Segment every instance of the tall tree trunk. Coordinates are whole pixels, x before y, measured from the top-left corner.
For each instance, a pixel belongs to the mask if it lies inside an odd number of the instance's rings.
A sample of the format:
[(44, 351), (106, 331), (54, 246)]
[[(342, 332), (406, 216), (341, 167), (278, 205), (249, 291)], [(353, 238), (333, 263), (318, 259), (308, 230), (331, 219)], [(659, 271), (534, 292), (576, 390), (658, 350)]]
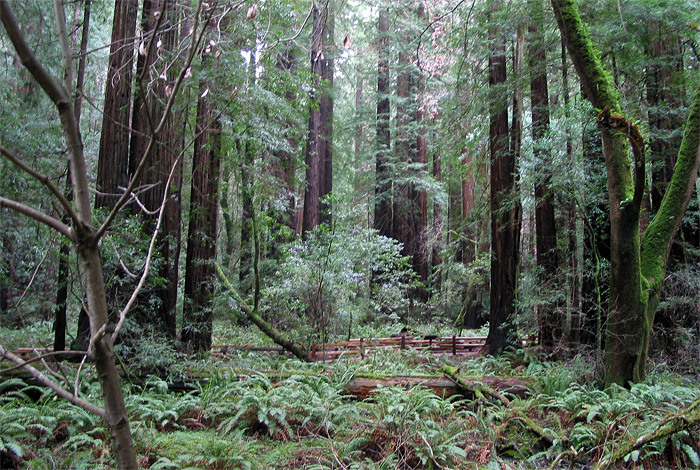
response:
[[(534, 22), (529, 29), (531, 40), (530, 53), (532, 132), (536, 164), (539, 169), (535, 185), (536, 258), (540, 280), (539, 285), (550, 286), (549, 290), (559, 289), (555, 282), (558, 267), (557, 252), (557, 238), (553, 198), (550, 188), (553, 162), (549, 151), (544, 148), (544, 141), (549, 132), (550, 123), (549, 110), (549, 98), (546, 67), (547, 61), (544, 37), (540, 29), (544, 22), (542, 4), (541, 0), (531, 1), (531, 10)], [(538, 313), (540, 328), (540, 342), (543, 346), (552, 347), (561, 336), (562, 319), (556, 315), (560, 309), (553, 302), (545, 301), (543, 305), (538, 306)]]
[[(515, 294), (517, 285), (519, 258), (520, 221), (521, 217), (519, 203), (515, 203), (513, 198), (517, 198), (516, 187), (516, 164), (514, 156), (508, 148), (508, 107), (507, 100), (501, 89), (506, 80), (506, 66), (505, 47), (500, 29), (492, 25), (489, 29), (489, 37), (492, 43), (492, 54), (489, 59), (489, 83), (493, 93), (491, 100), (489, 144), (491, 160), (491, 265), (490, 326), (485, 348), (490, 354), (497, 354), (515, 341), (515, 333), (512, 323), (515, 313)], [(491, 17), (499, 12), (500, 2), (494, 2), (491, 7)]]
[[(611, 253), (610, 308), (608, 316), (605, 352), (605, 383), (623, 385), (644, 380), (649, 338), (671, 244), (693, 190), (700, 156), (700, 92), (698, 93), (685, 129), (684, 137), (677, 159), (672, 179), (665, 193), (658, 212), (650, 223), (640, 244), (640, 216), (645, 186), (645, 171), (644, 140), (637, 126), (622, 116), (618, 96), (600, 62), (581, 20), (577, 3), (572, 0), (552, 0), (557, 21), (583, 86), (594, 107), (602, 110), (598, 119), (603, 141), (607, 172), (611, 222)], [(631, 166), (629, 155), (630, 145), (634, 158)]]
[[(569, 200), (566, 206), (565, 226), (568, 233), (568, 265), (570, 269), (567, 276), (569, 292), (568, 296), (569, 302), (568, 306), (570, 322), (569, 340), (575, 344), (581, 344), (583, 320), (581, 286), (581, 271), (578, 252), (581, 245), (578, 236), (578, 218), (577, 203), (575, 197), (569, 195)], [(565, 42), (560, 38), (561, 49), (562, 91), (566, 124), (566, 160), (572, 167), (575, 163), (573, 148), (573, 140), (570, 117), (570, 107), (569, 68), (567, 61)]]
[[(176, 333), (175, 308), (177, 300), (177, 287), (181, 232), (180, 227), (181, 217), (180, 190), (182, 179), (182, 164), (179, 158), (183, 145), (183, 140), (178, 131), (179, 121), (175, 115), (170, 115), (138, 183), (143, 186), (150, 186), (138, 198), (145, 209), (143, 230), (145, 237), (151, 238), (158, 218), (158, 211), (163, 203), (165, 215), (157, 241), (158, 263), (158, 277), (166, 281), (159, 287), (152, 287), (143, 291), (138, 305), (139, 314), (135, 316), (140, 323), (155, 326), (174, 339)], [(142, 8), (141, 41), (137, 65), (138, 93), (134, 101), (129, 166), (130, 176), (135, 172), (148, 148), (152, 127), (162, 119), (163, 105), (167, 100), (167, 92), (176, 78), (171, 67), (159, 60), (159, 56), (169, 59), (175, 49), (178, 38), (177, 19), (178, 12), (173, 0), (145, 0)], [(149, 300), (154, 294), (160, 301), (157, 311), (152, 311)], [(171, 171), (175, 171), (169, 193), (166, 198), (165, 187)], [(134, 204), (132, 210), (136, 213), (142, 212), (139, 205)]]
[(313, 7), (313, 25), (311, 55), (311, 69), (314, 81), (312, 95), (318, 106), (311, 109), (309, 120), (309, 135), (306, 152), (306, 160), (307, 168), (302, 231), (306, 233), (321, 223), (331, 221), (330, 208), (321, 200), (332, 191), (332, 138), (333, 100), (332, 96), (334, 63), (333, 59), (334, 23), (334, 15), (330, 3), (325, 7), (314, 0)]
[(392, 209), (393, 191), (390, 173), (391, 153), (390, 109), (389, 88), (389, 66), (388, 23), (386, 11), (380, 8), (378, 23), (378, 52), (377, 75), (377, 101), (376, 124), (376, 173), (374, 219), (374, 227), (383, 237), (393, 237), (393, 220)]
[[(414, 189), (415, 193), (416, 209), (418, 213), (416, 229), (416, 247), (414, 255), (414, 264), (419, 277), (427, 286), (432, 260), (438, 262), (439, 258), (429, 251), (427, 244), (428, 211), (427, 192), (421, 187)], [(421, 168), (426, 168), (428, 163), (427, 150), (424, 103), (425, 95), (425, 80), (422, 70), (417, 67), (414, 72), (415, 76), (416, 101), (415, 106), (415, 126), (417, 130), (416, 140), (415, 163), (421, 164)], [(417, 7), (418, 24), (422, 25), (425, 21), (425, 4), (420, 0)], [(440, 179), (439, 158), (436, 154), (437, 164), (437, 178)], [(423, 294), (423, 300), (427, 300), (428, 291)]]
[[(196, 123), (196, 134), (192, 167), (190, 208), (186, 257), (182, 335), (182, 341), (195, 351), (210, 351), (212, 336), (212, 313), (214, 297), (216, 269), (215, 265), (218, 216), (218, 200), (221, 154), (221, 125), (216, 117), (210, 91), (210, 83), (203, 79), (200, 83)], [(206, 63), (210, 58), (206, 51), (202, 60)]]

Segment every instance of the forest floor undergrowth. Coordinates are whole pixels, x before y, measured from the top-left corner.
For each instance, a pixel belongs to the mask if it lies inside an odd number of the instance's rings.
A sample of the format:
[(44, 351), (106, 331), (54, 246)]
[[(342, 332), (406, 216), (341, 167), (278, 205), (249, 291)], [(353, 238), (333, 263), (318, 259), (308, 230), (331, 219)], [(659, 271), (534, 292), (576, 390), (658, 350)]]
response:
[[(124, 385), (133, 436), (142, 468), (161, 469), (199, 468), (204, 469), (478, 469), (605, 468), (700, 468), (697, 413), (699, 390), (694, 376), (679, 373), (666, 364), (656, 364), (646, 382), (627, 389), (616, 387), (600, 390), (594, 381), (598, 364), (592, 354), (580, 354), (566, 361), (551, 361), (532, 350), (518, 350), (499, 357), (470, 358), (399, 350), (378, 350), (362, 360), (340, 359), (332, 364), (306, 363), (278, 355), (239, 351), (222, 359), (204, 357), (172, 367), (171, 376), (148, 376), (143, 383), (125, 376)], [(113, 458), (108, 431), (99, 418), (55, 397), (53, 393), (15, 378), (0, 382), (0, 468), (113, 468)], [(449, 397), (440, 396), (422, 385), (377, 386), (366, 399), (359, 399), (346, 391), (349, 382), (356, 376), (439, 375), (450, 369), (461, 377), (496, 377), (524, 379), (530, 389), (524, 394), (471, 385), (472, 390)], [(99, 404), (99, 384), (83, 369), (78, 388), (81, 396)], [(679, 429), (660, 437), (652, 434), (664, 425), (681, 422)], [(60, 372), (73, 381), (78, 368), (65, 363)], [(173, 391), (172, 383), (190, 380), (188, 391)], [(621, 450), (651, 436), (657, 437), (619, 456)], [(187, 379), (186, 372), (196, 371), (201, 380)], [(252, 333), (243, 329), (236, 337), (243, 338)]]

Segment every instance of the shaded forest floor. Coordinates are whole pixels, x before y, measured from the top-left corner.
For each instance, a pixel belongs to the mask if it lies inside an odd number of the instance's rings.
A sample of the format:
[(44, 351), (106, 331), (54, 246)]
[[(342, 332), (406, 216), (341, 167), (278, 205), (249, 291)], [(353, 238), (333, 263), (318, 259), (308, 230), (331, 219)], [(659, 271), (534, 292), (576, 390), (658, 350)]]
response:
[[(399, 350), (377, 350), (361, 361), (341, 359), (332, 364), (309, 364), (277, 355), (238, 351), (222, 359), (206, 358), (184, 361), (169, 369), (170, 376), (151, 376), (142, 382), (125, 374), (126, 399), (141, 467), (156, 469), (204, 468), (209, 469), (460, 469), (593, 468), (599, 462), (611, 458), (622, 445), (634, 442), (680, 414), (696, 400), (700, 392), (695, 377), (660, 363), (653, 367), (649, 380), (628, 390), (616, 387), (601, 391), (595, 385), (596, 358), (591, 354), (580, 354), (567, 361), (552, 362), (530, 350), (521, 350), (498, 357), (467, 358)], [(108, 432), (99, 419), (41, 389), (11, 378), (0, 384), (0, 468), (113, 468)], [(445, 399), (421, 385), (378, 387), (364, 400), (347, 393), (348, 382), (361, 374), (365, 377), (393, 375), (439, 375), (445, 366), (455, 366), (462, 377), (516, 377), (528, 383), (528, 393), (510, 394), (506, 389), (492, 395), (488, 387)], [(699, 428), (696, 423), (659, 440), (652, 441), (622, 457), (615, 467), (634, 468), (698, 468)], [(81, 372), (80, 395), (97, 403), (99, 386), (88, 369)], [(144, 346), (141, 368), (162, 358), (156, 345)], [(243, 342), (256, 335), (252, 330), (226, 331)], [(73, 381), (78, 368), (65, 363), (60, 372)], [(192, 388), (175, 392), (173, 384), (187, 381)]]

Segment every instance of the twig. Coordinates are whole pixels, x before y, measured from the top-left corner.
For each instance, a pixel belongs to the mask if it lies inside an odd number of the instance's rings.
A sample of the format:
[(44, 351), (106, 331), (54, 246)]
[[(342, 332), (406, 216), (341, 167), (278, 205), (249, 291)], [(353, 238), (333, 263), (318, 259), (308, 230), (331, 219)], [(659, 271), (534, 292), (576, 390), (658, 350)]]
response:
[(55, 382), (43, 374), (43, 373), (9, 351), (0, 344), (0, 355), (11, 361), (16, 363), (26, 370), (37, 380), (42, 384), (52, 389), (58, 395), (75, 405), (80, 407), (99, 416), (103, 419), (107, 419), (105, 410), (79, 397), (68, 392)]

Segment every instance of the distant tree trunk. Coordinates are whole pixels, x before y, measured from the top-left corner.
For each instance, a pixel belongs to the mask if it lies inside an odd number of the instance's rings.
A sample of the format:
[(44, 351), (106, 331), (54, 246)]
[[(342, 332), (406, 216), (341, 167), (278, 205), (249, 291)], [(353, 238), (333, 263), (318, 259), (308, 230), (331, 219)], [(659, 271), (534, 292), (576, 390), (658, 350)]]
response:
[[(460, 189), (461, 201), (460, 212), (460, 239), (458, 252), (460, 256), (459, 260), (467, 267), (476, 260), (477, 250), (477, 240), (479, 236), (479, 226), (474, 216), (475, 204), (475, 184), (477, 177), (477, 173), (471, 153), (464, 149), (461, 161), (463, 166), (470, 169), (461, 180)], [(468, 282), (463, 296), (460, 311), (455, 326), (459, 328), (473, 329), (480, 326), (479, 313), (479, 300), (478, 283), (475, 277), (471, 277)]]
[[(684, 107), (685, 85), (680, 39), (678, 33), (667, 24), (657, 21), (649, 21), (647, 28), (649, 39), (646, 53), (650, 59), (646, 69), (646, 84), (649, 126), (649, 147), (652, 173), (649, 206), (644, 214), (646, 220), (658, 210), (667, 187), (671, 179), (682, 137), (681, 131), (684, 117), (680, 110)], [(680, 242), (681, 237), (693, 239), (692, 233), (698, 234), (698, 229), (683, 223), (672, 247), (670, 262), (683, 262), (686, 257), (686, 250)], [(646, 222), (642, 228), (646, 229)]]
[[(282, 197), (285, 202), (285, 211), (275, 211), (274, 217), (280, 229), (276, 235), (276, 240), (271, 248), (274, 252), (270, 255), (275, 259), (279, 259), (279, 244), (292, 240), (296, 234), (297, 220), (299, 213), (297, 206), (298, 194), (296, 183), (295, 171), (297, 166), (297, 156), (294, 151), (298, 146), (297, 136), (291, 135), (286, 139), (292, 151), (280, 150), (276, 151), (272, 171), (281, 185)], [(277, 54), (276, 67), (284, 76), (292, 77), (298, 67), (298, 54), (295, 48), (289, 47)], [(294, 106), (298, 95), (290, 88), (284, 93), (284, 98), (290, 106)], [(291, 130), (295, 124), (291, 123), (286, 124), (286, 128)], [(285, 226), (289, 230), (284, 230)]]
[(311, 68), (314, 83), (311, 99), (316, 101), (317, 108), (311, 108), (309, 122), (309, 135), (306, 152), (306, 160), (307, 168), (302, 231), (306, 233), (321, 223), (331, 221), (330, 208), (321, 200), (332, 191), (332, 138), (333, 100), (332, 95), (334, 62), (333, 58), (334, 18), (331, 5), (324, 6), (314, 1), (313, 6), (313, 25), (311, 55)]
[(95, 208), (112, 208), (116, 202), (120, 192), (119, 187), (125, 188), (128, 182), (129, 128), (125, 124), (130, 122), (133, 61), (134, 51), (132, 39), (134, 37), (138, 12), (138, 0), (115, 0), (113, 24), (110, 49), (109, 66), (107, 73), (104, 108), (97, 170)]
[[(506, 65), (505, 48), (499, 27), (491, 26), (489, 30), (489, 37), (492, 42), (492, 54), (489, 59), (489, 85), (494, 92), (491, 101), (489, 142), (491, 161), (491, 281), (490, 304), (490, 326), (485, 348), (491, 354), (497, 354), (514, 342), (515, 332), (511, 323), (515, 314), (515, 297), (519, 267), (520, 205), (513, 200), (517, 198), (516, 187), (516, 164), (514, 156), (508, 149), (508, 106), (506, 98), (499, 89), (506, 80)], [(491, 14), (497, 13), (500, 7), (499, 2), (494, 2), (491, 7)]]
[[(565, 222), (568, 238), (568, 265), (570, 269), (568, 273), (569, 302), (570, 320), (569, 340), (575, 344), (581, 344), (583, 319), (581, 299), (581, 270), (578, 252), (581, 244), (578, 237), (578, 210), (576, 198), (570, 195), (566, 210)], [(565, 42), (560, 39), (561, 49), (562, 91), (566, 122), (570, 124), (570, 93), (568, 77), (568, 68)], [(575, 164), (574, 157), (571, 125), (567, 123), (566, 132), (566, 161)]]
[[(544, 21), (541, 0), (531, 2), (534, 21), (529, 30), (531, 39), (530, 52), (532, 132), (536, 164), (539, 172), (536, 178), (535, 191), (536, 257), (540, 282), (539, 286), (552, 286), (548, 289), (557, 289), (556, 274), (558, 269), (557, 250), (557, 238), (553, 198), (550, 188), (553, 162), (549, 151), (544, 148), (544, 140), (549, 133), (550, 122), (549, 111), (549, 98), (546, 66), (547, 62), (546, 51), (543, 43), (544, 37), (540, 29)], [(538, 307), (538, 313), (540, 329), (540, 344), (551, 348), (561, 336), (562, 319), (557, 315), (558, 309), (554, 303), (547, 301)]]
[[(135, 317), (141, 323), (155, 326), (174, 339), (176, 335), (175, 307), (177, 300), (177, 287), (181, 232), (180, 227), (181, 218), (180, 189), (182, 181), (182, 162), (178, 159), (183, 146), (182, 136), (178, 132), (182, 122), (173, 113), (159, 136), (156, 146), (151, 152), (139, 184), (151, 186), (139, 196), (139, 200), (148, 212), (142, 212), (145, 220), (143, 227), (145, 237), (152, 237), (161, 204), (165, 204), (161, 229), (157, 241), (159, 277), (164, 280), (161, 287), (146, 289), (142, 292)], [(136, 171), (148, 146), (153, 125), (161, 120), (163, 112), (163, 104), (167, 99), (167, 90), (175, 79), (172, 68), (166, 68), (167, 64), (158, 61), (160, 55), (169, 59), (175, 49), (178, 38), (177, 19), (178, 10), (171, 0), (145, 0), (143, 4), (141, 31), (141, 44), (137, 64), (138, 93), (134, 101), (129, 167), (130, 176)], [(154, 294), (161, 301), (156, 312), (149, 305), (149, 300)], [(165, 185), (174, 166), (174, 173), (168, 196), (165, 198)], [(141, 212), (140, 206), (134, 204), (132, 210), (136, 213)]]
[[(214, 297), (216, 270), (215, 266), (218, 212), (218, 198), (221, 156), (221, 124), (216, 118), (210, 92), (210, 83), (203, 79), (200, 83), (196, 123), (196, 133), (192, 166), (191, 192), (185, 275), (182, 340), (189, 348), (199, 351), (207, 351), (211, 349), (212, 333), (212, 313)], [(205, 64), (210, 58), (206, 51), (203, 58)]]
[(391, 149), (390, 113), (389, 66), (388, 23), (386, 11), (380, 8), (378, 23), (378, 52), (377, 75), (377, 101), (376, 124), (376, 173), (374, 219), (374, 227), (383, 237), (393, 237), (393, 225), (392, 204), (393, 196), (392, 183), (390, 173)]
[[(415, 192), (416, 208), (418, 212), (416, 231), (417, 242), (414, 257), (414, 262), (418, 276), (427, 286), (432, 260), (439, 262), (439, 256), (436, 252), (430, 253), (427, 244), (428, 211), (427, 194), (424, 188), (416, 188)], [(423, 102), (425, 95), (425, 79), (421, 70), (417, 67), (414, 72), (415, 76), (416, 101), (415, 120), (417, 131), (416, 140), (415, 163), (421, 164), (424, 172), (428, 162), (427, 151), (425, 117)], [(418, 20), (421, 25), (425, 22), (425, 5), (421, 0), (418, 4)], [(437, 168), (437, 178), (440, 179), (439, 158), (436, 154)], [(423, 300), (427, 300), (428, 291), (423, 294)], [(435, 172), (435, 160), (433, 169)], [(439, 209), (436, 204), (435, 209)]]
[[(442, 279), (441, 267), (442, 261), (441, 254), (443, 235), (443, 215), (442, 208), (436, 201), (433, 205), (433, 223), (435, 230), (435, 238), (431, 252), (431, 262), (432, 272), (434, 276), (433, 290), (438, 293), (441, 289)], [(436, 152), (433, 156), (433, 176), (439, 184), (442, 182), (442, 172), (440, 155)]]
[[(418, 272), (419, 267), (418, 236), (417, 232), (419, 212), (415, 188), (411, 181), (413, 170), (409, 167), (416, 159), (416, 142), (410, 127), (415, 124), (415, 118), (413, 114), (415, 87), (415, 76), (409, 56), (404, 50), (399, 50), (397, 68), (398, 74), (396, 78), (396, 136), (394, 149), (395, 157), (400, 162), (398, 178), (405, 181), (395, 185), (392, 213), (394, 217), (393, 225), (394, 231), (392, 237), (402, 243), (404, 255), (409, 257), (414, 270)], [(408, 42), (407, 35), (401, 39), (401, 43)]]
[(241, 216), (241, 232), (239, 272), (239, 281), (240, 291), (244, 298), (251, 294), (254, 282), (253, 275), (254, 236), (253, 231), (253, 212), (255, 209), (253, 203), (253, 184), (248, 175), (253, 173), (254, 162), (252, 146), (252, 142), (248, 140), (244, 142), (237, 140), (237, 147), (240, 159), (242, 160), (239, 174), (240, 178)]

